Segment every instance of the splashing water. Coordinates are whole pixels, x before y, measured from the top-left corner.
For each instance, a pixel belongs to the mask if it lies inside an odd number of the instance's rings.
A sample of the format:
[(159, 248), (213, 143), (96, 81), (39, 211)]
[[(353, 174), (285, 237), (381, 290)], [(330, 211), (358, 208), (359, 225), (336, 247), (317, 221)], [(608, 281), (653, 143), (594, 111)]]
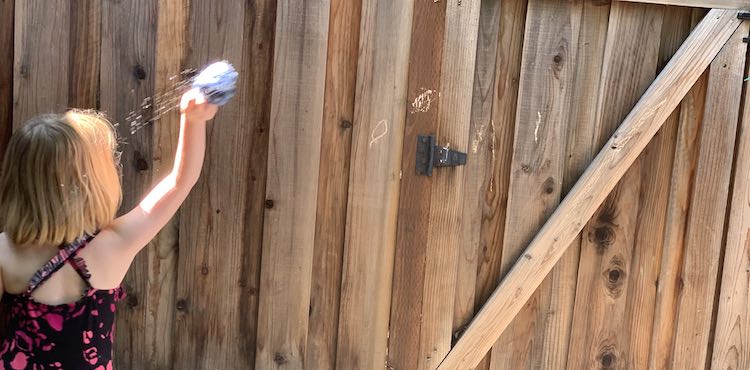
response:
[(170, 81), (176, 81), (163, 92), (152, 97), (145, 97), (141, 103), (140, 107), (132, 111), (126, 116), (125, 121), (130, 129), (130, 134), (134, 135), (139, 131), (160, 118), (164, 115), (179, 108), (179, 102), (182, 95), (189, 89), (192, 84), (197, 71), (194, 69), (186, 69), (179, 74), (169, 78)]
[[(173, 86), (157, 96), (145, 98), (139, 108), (129, 113), (126, 118), (132, 135), (169, 112), (177, 108), (182, 95), (190, 87), (199, 89), (209, 103), (219, 105), (223, 105), (230, 101), (236, 92), (236, 85), (238, 73), (228, 61), (219, 61), (206, 66), (201, 72), (196, 75), (196, 70), (188, 69), (180, 73), (180, 79)], [(169, 81), (175, 80), (178, 76), (172, 76)]]

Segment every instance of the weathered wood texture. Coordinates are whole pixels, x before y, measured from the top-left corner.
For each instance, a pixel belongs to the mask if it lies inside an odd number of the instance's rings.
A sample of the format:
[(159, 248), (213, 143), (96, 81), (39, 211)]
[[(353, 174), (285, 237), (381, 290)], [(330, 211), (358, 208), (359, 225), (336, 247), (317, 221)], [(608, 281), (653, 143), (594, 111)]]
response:
[(403, 328), (391, 333), (388, 340), (388, 367), (418, 369), (426, 356), (419, 355), (423, 322), (422, 314), (426, 263), (427, 243), (429, 228), (429, 208), (433, 183), (426, 176), (416, 176), (416, 159), (417, 135), (436, 134), (439, 117), (439, 109), (442, 104), (441, 93), (441, 73), (447, 2), (434, 2), (427, 0), (416, 0), (414, 4), (414, 14), (420, 14), (412, 21), (407, 92), (407, 108), (402, 151), (400, 193), (410, 195), (399, 200), (397, 232), (393, 272), (392, 301), (390, 312), (390, 326)]
[(475, 319), (441, 365), (441, 369), (468, 368), (476, 365), (536, 289), (584, 225), (638, 156), (724, 44), (734, 33), (740, 24), (735, 11), (713, 10), (691, 35), (659, 77), (644, 95), (636, 106), (548, 221)]
[[(648, 165), (657, 165), (659, 161), (659, 139), (649, 145), (640, 158), (632, 166), (583, 231), (577, 288), (578, 292), (597, 292), (601, 294), (578, 294), (576, 298), (570, 347), (581, 349), (570, 354), (568, 368), (579, 368), (616, 365), (629, 355), (629, 336), (619, 334), (640, 328), (628, 328), (631, 323), (646, 325), (649, 320), (637, 321), (628, 310), (632, 299), (630, 292), (639, 292), (638, 279), (650, 275), (645, 273), (631, 272), (632, 260), (642, 251), (653, 254), (647, 244), (637, 245), (640, 234), (635, 231), (641, 229), (640, 221), (653, 222), (647, 213), (639, 216), (640, 200), (652, 191), (666, 196), (664, 189), (659, 189), (658, 182), (650, 186), (640, 186), (651, 181)], [(661, 34), (663, 6), (653, 5), (642, 6), (625, 3), (614, 3), (611, 10), (600, 92), (594, 142), (595, 149), (600, 149), (653, 81), (656, 74), (660, 38), (652, 36)], [(646, 210), (658, 211), (664, 208), (656, 204)], [(644, 267), (636, 263), (639, 269)]]
[(306, 368), (335, 369), (340, 299), (341, 273), (343, 257), (344, 235), (341, 231), (346, 228), (346, 212), (351, 151), (352, 127), (354, 112), (354, 93), (356, 86), (361, 0), (332, 0), (330, 15), (322, 130), (315, 241), (311, 287), (311, 295), (306, 364)]
[(746, 0), (619, 0), (624, 1), (640, 3), (647, 3), (693, 7), (707, 8), (734, 9), (750, 9), (750, 1)]
[(269, 205), (265, 217), (261, 274), (256, 367), (265, 369), (276, 368), (303, 368), (307, 338), (315, 232), (316, 200), (318, 193), (320, 154), (330, 1), (326, 0), (304, 1), (283, 0), (278, 2), (274, 53), (273, 80), (266, 194)]
[[(572, 100), (577, 57), (580, 20), (583, 2), (529, 0), (516, 119), (515, 141), (508, 198), (507, 214), (500, 273), (504, 276), (559, 202), (565, 161), (566, 137)], [(565, 318), (566, 309), (560, 310), (552, 307), (548, 299), (552, 286), (560, 283), (549, 278), (542, 288), (545, 294), (535, 294), (495, 344), (491, 357), (490, 369), (520, 368), (540, 368), (546, 348), (543, 344), (545, 340), (555, 341), (554, 333), (546, 333), (560, 317)], [(565, 357), (542, 365), (547, 368), (559, 368), (564, 365)], [(555, 287), (561, 291), (567, 287)], [(551, 309), (557, 314), (549, 314)]]
[(735, 144), (747, 50), (747, 45), (741, 39), (749, 34), (750, 26), (746, 21), (734, 34), (712, 64), (708, 78), (708, 88), (703, 122), (700, 135), (700, 151), (696, 164), (695, 175), (698, 180), (693, 183), (690, 206), (690, 213), (687, 219), (684, 256), (680, 276), (680, 295), (677, 304), (674, 347), (670, 368), (683, 369), (702, 367), (711, 357), (711, 346), (715, 297), (724, 239), (726, 209), (730, 187)]
[[(12, 132), (13, 98), (14, 62), (14, 38), (15, 0), (0, 0), (0, 50), (4, 51), (0, 56), (0, 148), (5, 148)], [(0, 150), (0, 161), (4, 154), (4, 150)]]
[(728, 225), (716, 325), (711, 365), (711, 369), (737, 369), (750, 368), (750, 336), (748, 303), (750, 304), (750, 291), (747, 286), (747, 277), (750, 272), (750, 186), (750, 92), (745, 84), (743, 103), (744, 108), (741, 117), (736, 149), (737, 153), (734, 170), (730, 210), (728, 214)]
[[(609, 368), (634, 369), (747, 368), (750, 355), (747, 330), (748, 254), (748, 91), (742, 91), (749, 24), (740, 26), (735, 11), (715, 10), (692, 35), (687, 48), (676, 51), (708, 10), (667, 6), (679, 2), (697, 6), (742, 7), (745, 0), (654, 0), (615, 2), (604, 0), (407, 0), (293, 0), (24, 1), (0, 0), (0, 51), (0, 102), (0, 150), (13, 130), (35, 115), (73, 107), (102, 109), (118, 125), (124, 153), (124, 212), (171, 168), (178, 127), (174, 110), (132, 134), (128, 115), (148, 115), (176, 105), (187, 71), (226, 58), (241, 72), (237, 95), (210, 124), (203, 176), (178, 214), (140, 255), (124, 283), (130, 294), (120, 307), (115, 365), (123, 369), (551, 369)], [(415, 173), (416, 135), (435, 134), (439, 144), (467, 153), (469, 162), (461, 168), (438, 168), (430, 178)], [(624, 119), (616, 138), (605, 142)], [(510, 327), (490, 351), (505, 325)]]
[[(480, 234), (477, 238), (477, 272), (474, 310), (478, 311), (496, 287), (500, 276), (500, 272), (506, 216), (508, 189), (510, 181), (510, 168), (514, 145), (513, 141), (517, 107), (524, 30), (528, 0), (502, 0), (497, 3), (490, 1), (482, 11), (491, 13), (480, 18), (488, 24), (480, 23), (480, 35), (486, 32), (497, 32), (491, 39), (494, 54), (478, 54), (476, 72), (482, 71), (481, 63), (491, 63), (486, 68), (492, 68), (492, 84), (488, 81), (475, 80), (475, 84), (487, 84), (487, 97), (481, 97), (475, 93), (474, 106), (481, 103), (481, 108), (476, 107), (474, 115), (480, 115), (472, 123), (475, 128), (484, 128), (487, 133), (487, 153), (485, 158), (473, 158), (466, 171), (473, 171), (472, 166), (481, 165), (480, 159), (485, 161), (485, 179), (480, 193), (482, 201), (480, 210), (470, 211), (464, 210), (465, 216), (481, 217)], [(490, 354), (475, 369), (484, 370), (489, 368)], [(467, 319), (454, 337), (454, 342), (468, 325)], [(473, 145), (479, 134), (471, 139), (470, 155), (474, 152)], [(479, 37), (477, 46), (482, 50), (483, 37)], [(491, 19), (493, 12), (500, 13)]]
[(344, 369), (369, 369), (382, 368), (387, 360), (387, 350), (396, 229), (396, 217), (398, 207), (405, 119), (407, 112), (407, 79), (414, 1), (408, 0), (393, 3), (375, 0), (363, 0), (362, 7), (355, 107), (354, 115), (345, 246), (342, 277), (337, 359), (337, 367)]

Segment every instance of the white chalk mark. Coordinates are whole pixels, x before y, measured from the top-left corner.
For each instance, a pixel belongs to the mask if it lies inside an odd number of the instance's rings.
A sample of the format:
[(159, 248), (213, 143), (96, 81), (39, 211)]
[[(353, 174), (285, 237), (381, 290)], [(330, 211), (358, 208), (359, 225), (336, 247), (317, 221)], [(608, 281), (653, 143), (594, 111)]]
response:
[(426, 89), (422, 88), (421, 90), (424, 91), (413, 101), (412, 106), (411, 113), (421, 112), (425, 112), (429, 111), (432, 101), (432, 95), (436, 92), (430, 89)]
[(388, 132), (388, 124), (387, 120), (383, 119), (383, 120), (379, 121), (371, 133), (371, 139), (368, 146), (371, 147), (375, 143), (385, 136)]
[(538, 112), (538, 118), (536, 122), (536, 125), (534, 133), (535, 143), (538, 143), (538, 133), (540, 126), (542, 117), (540, 112)]

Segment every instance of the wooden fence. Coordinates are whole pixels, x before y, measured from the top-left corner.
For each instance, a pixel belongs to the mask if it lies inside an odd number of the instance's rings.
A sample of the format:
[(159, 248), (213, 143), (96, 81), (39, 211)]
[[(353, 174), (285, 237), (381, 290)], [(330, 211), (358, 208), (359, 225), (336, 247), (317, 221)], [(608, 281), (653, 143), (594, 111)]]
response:
[[(217, 59), (230, 60), (241, 73), (238, 97), (222, 109), (211, 126), (204, 174), (178, 215), (137, 258), (125, 282), (129, 296), (119, 309), (115, 359), (118, 369), (436, 369), (470, 321), (601, 148), (705, 13), (705, 9), (601, 0), (27, 0), (0, 0), (0, 143), (6, 143), (12, 131), (33, 115), (75, 107), (99, 108), (119, 124), (124, 143), (124, 208), (132, 207), (146, 190), (171, 168), (177, 133), (176, 112), (131, 135), (126, 118), (145, 98), (167, 94), (175, 83), (169, 78)], [(750, 369), (749, 287), (750, 259), (750, 97), (745, 84), (749, 22), (743, 23), (736, 32), (476, 369)], [(415, 173), (417, 135), (435, 134), (439, 144), (469, 154), (466, 166), (436, 169), (430, 178)]]

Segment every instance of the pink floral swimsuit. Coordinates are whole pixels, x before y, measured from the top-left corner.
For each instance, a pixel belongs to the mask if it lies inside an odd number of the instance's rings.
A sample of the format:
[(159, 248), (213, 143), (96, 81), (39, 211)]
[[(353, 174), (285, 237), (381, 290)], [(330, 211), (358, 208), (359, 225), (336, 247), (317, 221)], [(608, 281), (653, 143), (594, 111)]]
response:
[[(0, 346), (0, 370), (41, 369), (79, 369), (112, 370), (112, 347), (114, 334), (116, 302), (125, 296), (123, 289), (99, 290), (92, 288), (89, 282), (90, 276), (84, 260), (77, 254), (94, 236), (86, 236), (73, 243), (61, 246), (60, 251), (32, 277), (26, 292), (15, 295), (6, 293), (4, 298), (10, 306), (10, 320), (7, 334)], [(51, 275), (63, 267), (65, 263), (69, 263), (87, 284), (88, 290), (80, 300), (71, 304), (49, 305), (36, 302), (31, 296), (35, 289), (45, 282)]]

